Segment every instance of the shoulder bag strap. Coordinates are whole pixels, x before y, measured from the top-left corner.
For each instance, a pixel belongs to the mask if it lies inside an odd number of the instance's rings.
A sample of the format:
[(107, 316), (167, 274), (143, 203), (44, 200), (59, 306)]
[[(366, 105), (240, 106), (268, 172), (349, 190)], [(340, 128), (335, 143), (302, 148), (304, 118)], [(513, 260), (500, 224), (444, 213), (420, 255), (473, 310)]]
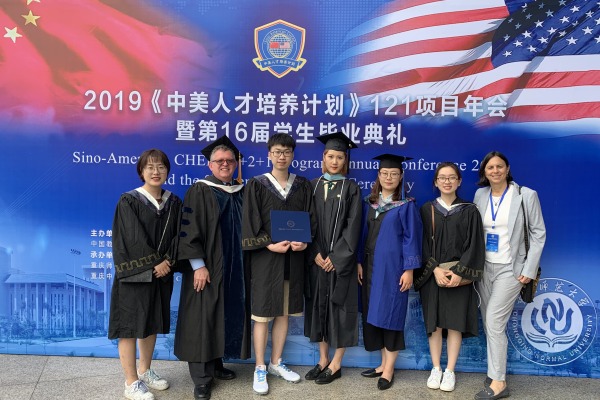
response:
[(170, 221), (170, 216), (172, 208), (172, 205), (170, 205), (169, 210), (168, 217), (164, 228), (161, 237), (157, 250), (157, 251), (160, 255), (160, 250), (163, 240), (165, 233), (168, 227), (169, 219)]
[(434, 206), (432, 202), (431, 204), (431, 208), (432, 226), (432, 256), (434, 259), (436, 254), (435, 251), (435, 223)]

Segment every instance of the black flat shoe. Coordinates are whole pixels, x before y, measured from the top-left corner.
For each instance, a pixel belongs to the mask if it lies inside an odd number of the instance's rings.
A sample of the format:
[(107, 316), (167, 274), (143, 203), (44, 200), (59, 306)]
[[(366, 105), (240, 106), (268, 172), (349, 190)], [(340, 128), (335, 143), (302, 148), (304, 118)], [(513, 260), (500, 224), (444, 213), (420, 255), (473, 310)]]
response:
[(485, 387), (489, 387), (490, 386), (492, 382), (492, 378), (486, 376), (485, 380), (484, 381), (484, 385)]
[(392, 387), (394, 379), (393, 375), (392, 378), (389, 382), (387, 379), (383, 378), (379, 378), (378, 381), (377, 386), (379, 390), (386, 390)]
[(221, 368), (223, 369), (216, 369), (214, 373), (214, 377), (221, 380), (230, 380), (236, 378), (236, 376), (235, 372), (226, 368)]
[(328, 384), (337, 379), (341, 377), (341, 368), (337, 371), (334, 374), (330, 368), (327, 368), (316, 378), (315, 383), (318, 384)]
[(320, 365), (318, 364), (316, 364), (311, 370), (306, 373), (305, 378), (307, 380), (315, 380), (321, 373), (323, 371)]
[(362, 371), (361, 374), (363, 377), (372, 378), (379, 377), (384, 373), (382, 372), (377, 372), (376, 369), (367, 369), (369, 370)]
[(505, 387), (502, 391), (497, 394), (494, 394), (494, 392), (490, 387), (486, 387), (475, 395), (475, 400), (495, 400), (508, 397), (510, 396), (510, 393), (508, 387)]
[(202, 399), (207, 400), (211, 398), (211, 384), (201, 384), (194, 387), (194, 398), (197, 399)]

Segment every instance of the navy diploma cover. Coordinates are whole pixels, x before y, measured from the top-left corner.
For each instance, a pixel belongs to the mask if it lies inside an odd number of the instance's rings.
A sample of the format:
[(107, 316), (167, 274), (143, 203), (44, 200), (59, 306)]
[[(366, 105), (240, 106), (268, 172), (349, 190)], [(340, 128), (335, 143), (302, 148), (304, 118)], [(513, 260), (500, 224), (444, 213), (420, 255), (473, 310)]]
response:
[(310, 222), (309, 213), (304, 211), (291, 211), (271, 210), (271, 233), (272, 241), (275, 243), (282, 241), (292, 241), (310, 243), (312, 239), (311, 238)]

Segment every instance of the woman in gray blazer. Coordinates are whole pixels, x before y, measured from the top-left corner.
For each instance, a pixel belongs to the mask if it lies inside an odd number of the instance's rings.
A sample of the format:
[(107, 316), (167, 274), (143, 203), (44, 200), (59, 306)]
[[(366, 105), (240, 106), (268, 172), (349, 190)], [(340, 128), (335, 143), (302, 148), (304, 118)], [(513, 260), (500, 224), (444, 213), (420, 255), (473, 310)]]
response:
[[(478, 185), (483, 187), (475, 193), (474, 202), (480, 211), (483, 222), (486, 246), (486, 258), (483, 278), (477, 285), (481, 298), (481, 312), (487, 339), (487, 349), (488, 371), (484, 389), (475, 395), (475, 399), (498, 399), (510, 396), (506, 382), (506, 371), (508, 339), (505, 332), (509, 317), (522, 287), (535, 277), (546, 238), (546, 232), (539, 200), (536, 192), (528, 188), (519, 186), (513, 181), (508, 160), (502, 153), (494, 151), (487, 154), (480, 165)], [(524, 237), (524, 212), (529, 234), (529, 249), (526, 253)]]

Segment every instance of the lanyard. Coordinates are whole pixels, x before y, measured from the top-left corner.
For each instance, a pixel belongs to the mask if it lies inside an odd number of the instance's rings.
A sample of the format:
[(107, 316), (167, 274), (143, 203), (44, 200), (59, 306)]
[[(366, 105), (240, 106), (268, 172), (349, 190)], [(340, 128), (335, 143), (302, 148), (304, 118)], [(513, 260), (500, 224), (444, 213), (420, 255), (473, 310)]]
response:
[(490, 193), (489, 197), (491, 210), (492, 224), (492, 229), (495, 229), (495, 222), (499, 208), (509, 188), (509, 184), (507, 186), (501, 197), (499, 202), (497, 206), (498, 207), (495, 212), (494, 210), (494, 206), (492, 198), (492, 192), (490, 189)]

